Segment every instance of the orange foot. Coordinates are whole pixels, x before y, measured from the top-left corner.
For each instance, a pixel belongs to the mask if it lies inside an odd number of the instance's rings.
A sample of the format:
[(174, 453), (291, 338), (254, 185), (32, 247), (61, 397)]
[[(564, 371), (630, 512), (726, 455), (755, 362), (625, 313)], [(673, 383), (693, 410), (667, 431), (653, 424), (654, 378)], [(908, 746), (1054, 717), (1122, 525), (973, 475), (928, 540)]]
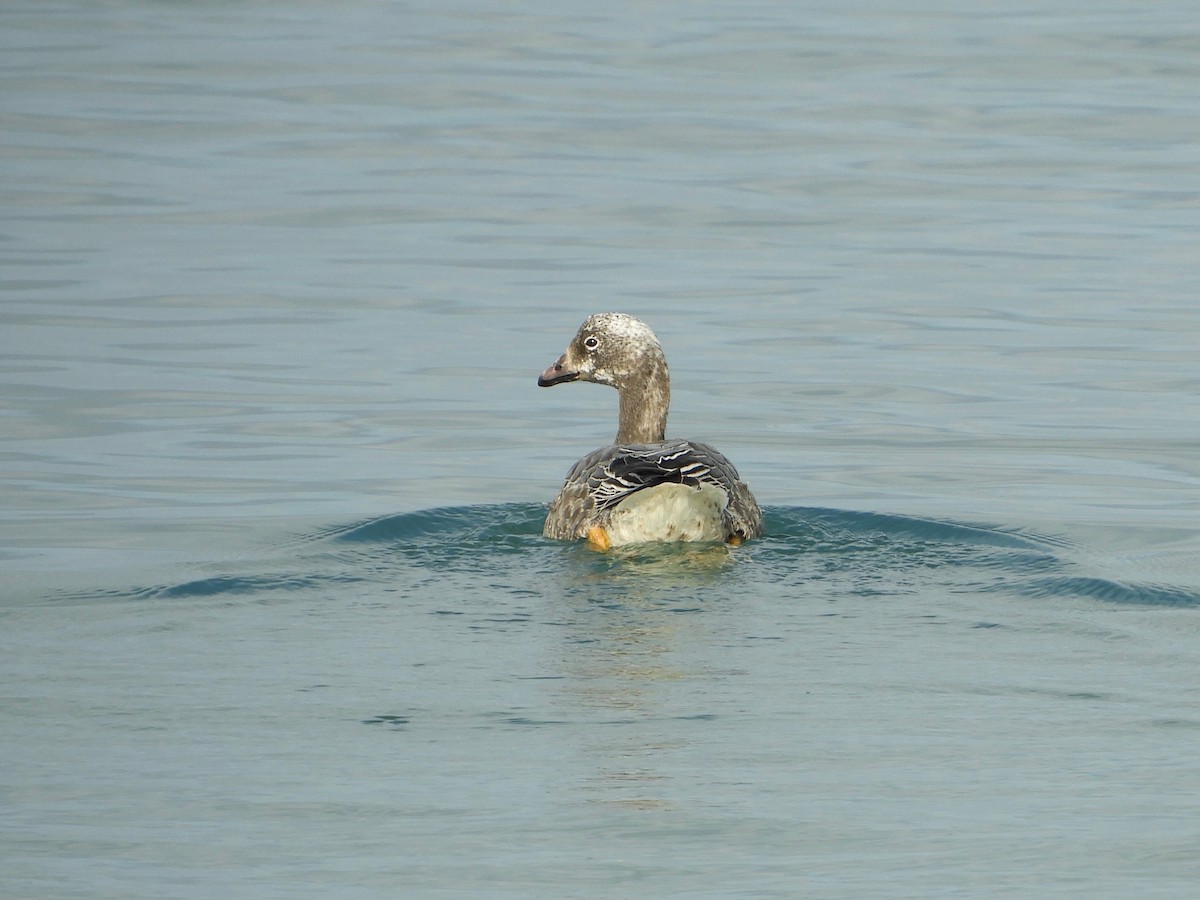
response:
[(612, 543), (605, 529), (600, 526), (594, 526), (588, 529), (587, 536), (587, 542), (590, 549), (603, 552), (611, 549)]
[(731, 546), (739, 546), (743, 541), (742, 535), (737, 534), (732, 534), (726, 539), (726, 543), (727, 543)]

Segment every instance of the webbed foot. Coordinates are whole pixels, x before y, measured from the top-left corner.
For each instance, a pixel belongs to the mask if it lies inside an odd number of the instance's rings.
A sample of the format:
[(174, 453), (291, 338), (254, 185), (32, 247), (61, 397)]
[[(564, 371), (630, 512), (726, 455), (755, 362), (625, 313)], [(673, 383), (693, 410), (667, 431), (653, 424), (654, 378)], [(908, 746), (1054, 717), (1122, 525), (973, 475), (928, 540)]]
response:
[(590, 549), (601, 552), (609, 551), (612, 547), (612, 543), (606, 530), (601, 526), (594, 526), (588, 529), (587, 536), (587, 542)]

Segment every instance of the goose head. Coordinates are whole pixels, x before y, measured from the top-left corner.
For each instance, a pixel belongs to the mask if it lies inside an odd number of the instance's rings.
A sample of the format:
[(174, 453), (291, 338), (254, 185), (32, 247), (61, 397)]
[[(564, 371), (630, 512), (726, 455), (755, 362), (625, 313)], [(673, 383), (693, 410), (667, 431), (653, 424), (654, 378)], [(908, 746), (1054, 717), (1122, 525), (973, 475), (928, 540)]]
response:
[(538, 377), (538, 386), (547, 387), (578, 380), (608, 385), (620, 390), (638, 381), (666, 376), (666, 363), (660, 342), (651, 329), (635, 317), (622, 313), (602, 313), (587, 317), (561, 357)]
[(619, 426), (616, 443), (650, 443), (664, 440), (670, 396), (670, 380), (666, 361), (660, 342), (651, 329), (638, 319), (624, 313), (600, 313), (586, 319), (562, 356), (539, 376), (538, 385), (547, 387), (578, 380), (613, 386), (620, 394)]

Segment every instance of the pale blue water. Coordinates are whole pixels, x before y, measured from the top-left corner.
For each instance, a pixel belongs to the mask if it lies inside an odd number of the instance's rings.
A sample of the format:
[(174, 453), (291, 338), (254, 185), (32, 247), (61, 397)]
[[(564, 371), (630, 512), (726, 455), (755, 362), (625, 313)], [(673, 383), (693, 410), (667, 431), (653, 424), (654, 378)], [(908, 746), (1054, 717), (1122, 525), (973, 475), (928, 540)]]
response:
[[(0, 859), (0, 895), (16, 897), (1188, 897), (1200, 877), (1200, 192), (1200, 32), (1193, 3), (771, 4), (355, 3), (8, 3), (0, 11)], [(643, 315), (663, 338), (675, 380), (671, 432), (709, 440), (732, 457), (767, 509), (769, 536), (740, 548), (668, 547), (605, 556), (540, 538), (543, 509), (571, 462), (615, 433), (615, 395), (585, 384), (540, 391), (533, 382), (588, 313), (610, 308)]]

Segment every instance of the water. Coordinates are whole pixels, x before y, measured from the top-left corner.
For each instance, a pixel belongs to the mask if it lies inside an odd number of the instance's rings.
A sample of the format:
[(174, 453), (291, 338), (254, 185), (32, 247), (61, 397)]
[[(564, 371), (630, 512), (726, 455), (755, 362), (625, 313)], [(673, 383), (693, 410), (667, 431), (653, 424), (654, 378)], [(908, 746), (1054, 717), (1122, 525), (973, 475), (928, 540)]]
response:
[[(17, 897), (1189, 896), (1200, 873), (1200, 655), (1198, 287), (1197, 34), (1192, 4), (1041, 3), (757, 4), (668, 3), (610, 8), (534, 1), (514, 4), (8, 3), (0, 13), (0, 260), (0, 671), (1, 894)], [(741, 547), (659, 547), (605, 555), (540, 539), (541, 515), (569, 464), (615, 432), (615, 396), (596, 386), (534, 387), (585, 314), (606, 308), (642, 314), (662, 336), (675, 378), (671, 433), (709, 440), (731, 456), (766, 507), (769, 536)]]

